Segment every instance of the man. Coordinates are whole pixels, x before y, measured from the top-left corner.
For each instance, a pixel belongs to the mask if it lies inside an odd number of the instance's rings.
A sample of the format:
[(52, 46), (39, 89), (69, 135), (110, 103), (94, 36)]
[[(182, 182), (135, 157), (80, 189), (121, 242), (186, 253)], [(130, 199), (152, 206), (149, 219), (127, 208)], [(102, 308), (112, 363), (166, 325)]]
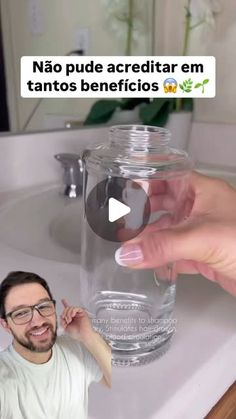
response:
[(88, 388), (91, 382), (98, 381), (109, 387), (111, 386), (111, 350), (99, 334), (94, 331), (87, 313), (79, 307), (69, 307), (65, 300), (62, 300), (64, 310), (61, 316), (61, 324), (67, 334), (57, 337), (57, 323), (55, 307), (56, 303), (45, 280), (34, 273), (17, 271), (9, 273), (0, 286), (0, 321), (3, 328), (13, 336), (13, 342), (6, 350), (0, 353), (0, 419), (78, 419), (87, 417), (88, 395)]

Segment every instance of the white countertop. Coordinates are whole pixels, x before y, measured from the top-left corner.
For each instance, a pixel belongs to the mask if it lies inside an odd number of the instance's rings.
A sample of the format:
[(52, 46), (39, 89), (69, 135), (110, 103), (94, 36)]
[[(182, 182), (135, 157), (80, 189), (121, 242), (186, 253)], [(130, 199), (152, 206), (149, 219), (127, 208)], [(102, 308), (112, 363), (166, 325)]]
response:
[[(202, 419), (236, 379), (236, 300), (215, 284), (198, 276), (192, 277), (179, 278), (178, 283), (175, 316), (177, 320), (177, 330), (169, 350), (164, 356), (147, 366), (124, 368), (113, 368), (113, 386), (111, 392), (101, 385), (93, 384), (90, 391), (89, 414), (89, 419), (190, 419)], [(72, 304), (78, 303), (79, 297), (79, 288), (78, 284), (79, 266), (74, 264), (56, 262), (27, 255), (0, 242), (0, 273), (2, 278), (11, 270), (31, 270), (43, 276), (48, 281), (53, 293), (58, 301), (63, 297), (67, 298)], [(4, 348), (10, 341), (9, 335), (0, 330), (0, 349)], [(0, 203), (6, 203), (11, 196), (17, 197), (11, 193), (0, 193)], [(59, 302), (58, 307), (60, 313), (61, 307)], [(19, 197), (22, 191), (18, 191)]]
[[(126, 368), (113, 368), (113, 386), (110, 394), (105, 394), (103, 390), (93, 387), (90, 397), (90, 404), (91, 419), (99, 418), (126, 419), (190, 419), (202, 419), (207, 414), (236, 378), (236, 364), (235, 360), (236, 348), (236, 300), (221, 289), (215, 284), (200, 277), (191, 277), (179, 278), (178, 283), (175, 315), (178, 320), (177, 325), (177, 330), (169, 350), (164, 356), (147, 366)], [(106, 401), (102, 409), (98, 410), (96, 402), (100, 392), (100, 397)], [(113, 412), (111, 417), (109, 412)]]

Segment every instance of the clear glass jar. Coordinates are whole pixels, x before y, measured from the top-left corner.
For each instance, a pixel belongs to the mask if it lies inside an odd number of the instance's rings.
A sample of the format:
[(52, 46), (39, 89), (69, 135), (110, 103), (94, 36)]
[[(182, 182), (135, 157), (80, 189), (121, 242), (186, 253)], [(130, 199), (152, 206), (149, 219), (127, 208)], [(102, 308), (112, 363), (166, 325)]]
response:
[[(166, 351), (176, 326), (173, 311), (175, 300), (176, 276), (172, 266), (168, 265), (154, 270), (138, 270), (120, 266), (115, 259), (115, 252), (122, 245), (121, 241), (139, 234), (147, 234), (148, 229), (160, 229), (176, 224), (185, 217), (190, 174), (192, 167), (192, 162), (184, 151), (176, 150), (169, 147), (170, 132), (166, 129), (139, 125), (111, 126), (108, 139), (84, 152), (83, 158), (84, 174), (83, 196), (84, 210), (81, 245), (81, 285), (80, 300), (92, 319), (94, 326), (111, 345), (113, 364), (126, 366), (145, 364), (158, 357)], [(110, 196), (131, 207), (131, 212), (113, 223), (106, 220)], [(136, 185), (141, 185), (141, 191)], [(109, 233), (104, 235), (104, 231)]]

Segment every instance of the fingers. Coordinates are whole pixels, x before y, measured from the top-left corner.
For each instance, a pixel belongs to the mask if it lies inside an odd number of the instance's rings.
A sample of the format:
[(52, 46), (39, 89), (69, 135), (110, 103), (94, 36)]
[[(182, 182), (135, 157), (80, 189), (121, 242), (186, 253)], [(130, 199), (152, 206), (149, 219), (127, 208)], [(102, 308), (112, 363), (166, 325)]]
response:
[(63, 305), (65, 308), (68, 307), (69, 307), (69, 305), (67, 301), (65, 300), (67, 299), (62, 299), (61, 301)]
[(79, 307), (72, 307), (66, 306), (61, 316), (61, 320), (63, 327), (64, 327), (72, 322), (74, 318), (79, 318), (84, 317), (85, 313), (84, 310)]
[[(144, 235), (148, 235), (156, 231), (170, 227), (173, 223), (173, 219), (171, 215), (166, 214), (161, 216), (158, 220), (150, 224), (146, 225), (144, 229), (140, 232), (136, 229), (136, 237), (142, 238)], [(129, 229), (125, 228), (120, 228), (117, 232), (117, 236), (119, 240), (123, 242), (128, 240), (131, 235), (134, 235), (134, 230)]]
[(189, 260), (193, 260), (201, 262), (207, 262), (210, 257), (211, 249), (208, 242), (209, 231), (205, 231), (204, 226), (198, 225), (197, 223), (193, 224), (186, 222), (179, 226), (164, 230), (157, 231), (134, 239), (124, 244), (121, 248), (116, 251), (115, 258), (118, 264), (122, 266), (126, 266), (143, 269), (159, 267), (171, 262), (174, 262), (182, 259)]

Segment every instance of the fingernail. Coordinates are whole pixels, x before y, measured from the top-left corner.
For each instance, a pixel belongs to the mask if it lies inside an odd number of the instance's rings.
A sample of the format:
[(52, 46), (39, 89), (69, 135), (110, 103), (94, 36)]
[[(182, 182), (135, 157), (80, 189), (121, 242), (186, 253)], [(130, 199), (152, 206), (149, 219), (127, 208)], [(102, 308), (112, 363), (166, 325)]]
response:
[(133, 245), (126, 245), (116, 250), (115, 255), (115, 259), (118, 264), (122, 266), (130, 266), (138, 264), (142, 262), (144, 258), (143, 255), (142, 250), (140, 246), (136, 244), (131, 244)]

